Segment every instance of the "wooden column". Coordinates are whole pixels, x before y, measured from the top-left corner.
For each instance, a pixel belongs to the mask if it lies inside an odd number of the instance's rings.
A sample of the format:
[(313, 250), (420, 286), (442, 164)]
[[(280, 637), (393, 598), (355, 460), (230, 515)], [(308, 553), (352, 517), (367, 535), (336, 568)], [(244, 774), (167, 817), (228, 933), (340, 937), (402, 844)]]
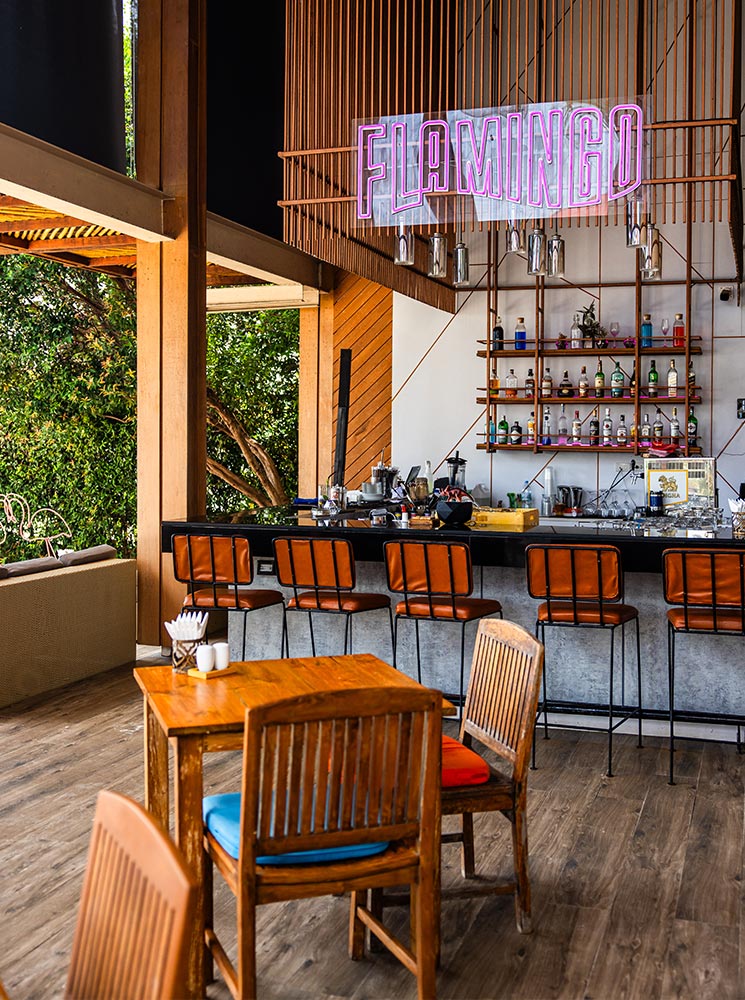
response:
[(319, 305), (316, 309), (300, 309), (299, 427), (299, 456), (298, 485), (299, 495), (303, 497), (315, 497), (319, 482), (325, 481), (332, 469), (333, 364), (334, 296), (330, 293), (321, 293)]
[(156, 644), (161, 642), (161, 624), (177, 611), (184, 589), (174, 583), (170, 557), (161, 557), (160, 530), (161, 520), (198, 516), (205, 513), (206, 489), (206, 285), (206, 211), (205, 202), (206, 180), (206, 0), (139, 0), (137, 139), (137, 178), (173, 196), (165, 205), (167, 231), (175, 235), (173, 242), (157, 244), (138, 243), (138, 499), (139, 641)]

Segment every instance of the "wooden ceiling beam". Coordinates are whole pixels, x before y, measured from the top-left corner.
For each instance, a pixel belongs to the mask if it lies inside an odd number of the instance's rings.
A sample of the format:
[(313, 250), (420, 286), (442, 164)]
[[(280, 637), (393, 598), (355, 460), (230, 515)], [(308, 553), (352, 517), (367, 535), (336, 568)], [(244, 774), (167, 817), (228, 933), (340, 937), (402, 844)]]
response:
[(0, 233), (9, 232), (36, 231), (45, 231), (66, 228), (78, 228), (92, 225), (70, 216), (65, 216), (45, 214), (43, 209), (39, 209), (39, 216), (0, 220)]
[(79, 217), (82, 221), (110, 228), (146, 242), (161, 242), (171, 240), (174, 234), (166, 228), (164, 207), (171, 200), (169, 195), (27, 134), (0, 122), (0, 187), (5, 195), (21, 199), (68, 216)]
[(103, 236), (44, 239), (29, 239), (28, 244), (29, 250), (36, 252), (45, 252), (56, 253), (60, 250), (93, 249), (99, 248), (103, 250), (107, 248), (128, 248), (135, 249), (135, 242), (130, 237), (120, 234)]

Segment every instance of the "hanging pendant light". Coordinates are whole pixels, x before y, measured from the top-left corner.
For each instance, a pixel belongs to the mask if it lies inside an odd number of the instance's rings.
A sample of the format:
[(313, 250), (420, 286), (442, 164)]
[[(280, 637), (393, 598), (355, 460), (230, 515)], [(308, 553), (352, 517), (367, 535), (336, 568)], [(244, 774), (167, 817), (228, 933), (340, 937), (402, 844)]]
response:
[(536, 276), (542, 276), (547, 274), (547, 240), (543, 228), (535, 226), (530, 234), (528, 242), (528, 264), (527, 271), (529, 275)]
[(554, 232), (548, 239), (547, 244), (547, 261), (546, 272), (548, 276), (555, 277), (563, 277), (565, 272), (565, 242), (558, 232)]
[(662, 241), (659, 231), (656, 226), (650, 224), (647, 228), (647, 242), (640, 250), (640, 264), (641, 276), (643, 280), (661, 280), (662, 274)]
[(400, 224), (396, 228), (394, 261), (395, 265), (410, 266), (414, 265), (414, 238), (411, 226)]
[(626, 246), (630, 248), (641, 248), (647, 243), (647, 234), (649, 223), (649, 219), (644, 202), (640, 199), (631, 198), (626, 204)]
[(429, 259), (428, 276), (434, 278), (443, 278), (447, 277), (447, 244), (446, 237), (442, 234), (436, 233), (431, 236), (429, 243)]
[(506, 252), (509, 253), (525, 252), (525, 225), (524, 220), (508, 221), (506, 232)]
[(459, 242), (455, 244), (454, 255), (454, 270), (453, 283), (455, 287), (468, 285), (470, 283), (469, 266), (469, 253), (468, 248), (464, 242)]

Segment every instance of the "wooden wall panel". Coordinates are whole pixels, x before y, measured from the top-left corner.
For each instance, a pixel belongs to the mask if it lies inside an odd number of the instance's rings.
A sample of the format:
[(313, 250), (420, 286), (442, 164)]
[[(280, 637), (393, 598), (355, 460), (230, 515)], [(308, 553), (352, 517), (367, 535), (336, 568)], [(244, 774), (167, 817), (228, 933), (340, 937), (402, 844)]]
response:
[(352, 349), (352, 367), (345, 484), (349, 488), (357, 488), (370, 477), (370, 466), (378, 461), (383, 451), (387, 465), (391, 459), (392, 334), (392, 291), (357, 275), (348, 274), (341, 277), (334, 292), (333, 385), (334, 417), (338, 395), (340, 351), (344, 348)]

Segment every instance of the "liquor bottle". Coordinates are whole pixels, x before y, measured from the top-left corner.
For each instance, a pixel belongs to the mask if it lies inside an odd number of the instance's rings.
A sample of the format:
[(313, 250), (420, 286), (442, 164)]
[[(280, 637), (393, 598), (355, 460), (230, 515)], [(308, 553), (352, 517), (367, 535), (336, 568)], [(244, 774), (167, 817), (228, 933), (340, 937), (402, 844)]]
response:
[(632, 372), (629, 382), (629, 393), (631, 399), (635, 398), (636, 394), (636, 375), (635, 360), (634, 362)]
[(611, 391), (611, 398), (622, 398), (624, 394), (624, 375), (621, 369), (619, 360), (615, 362), (615, 368), (610, 377)]
[(572, 349), (582, 349), (582, 331), (579, 325), (580, 314), (575, 312), (570, 332), (570, 345)]
[(564, 398), (570, 398), (574, 396), (574, 390), (571, 382), (569, 379), (567, 370), (565, 370), (558, 389), (558, 396)]
[(639, 430), (640, 445), (647, 447), (651, 444), (651, 427), (649, 421), (648, 414), (644, 414), (641, 426)]
[(496, 442), (496, 426), (493, 418), (490, 418), (488, 428), (488, 443), (493, 446)]
[(673, 407), (670, 423), (670, 443), (674, 445), (679, 445), (680, 441), (680, 425), (677, 413), (677, 408)]
[(561, 403), (561, 410), (557, 422), (557, 433), (558, 445), (567, 444), (568, 438), (568, 421), (565, 410), (565, 404)]
[(533, 504), (533, 496), (530, 487), (529, 481), (525, 479), (523, 489), (520, 495), (520, 506), (523, 508), (532, 508)]
[(515, 445), (522, 445), (522, 428), (518, 421), (515, 420), (510, 430), (510, 444)]
[(535, 428), (536, 428), (534, 412), (532, 410), (527, 422), (526, 435), (526, 443), (532, 446), (535, 442)]
[(546, 367), (542, 378), (541, 387), (541, 397), (551, 397), (553, 389), (553, 380), (550, 371), (550, 367)]
[(687, 423), (687, 437), (688, 447), (691, 448), (696, 446), (698, 434), (698, 422), (694, 412), (694, 409), (691, 405)]
[(496, 351), (500, 351), (504, 349), (504, 330), (502, 324), (501, 317), (497, 316), (495, 325), (493, 328), (492, 333), (491, 348), (492, 352)]
[(625, 421), (625, 417), (622, 413), (619, 417), (619, 421), (616, 433), (616, 439), (618, 447), (625, 447), (628, 442), (628, 433)]
[(600, 427), (597, 407), (593, 412), (589, 425), (589, 442), (590, 446), (597, 446), (599, 443), (599, 437)]
[(489, 394), (493, 396), (498, 396), (500, 392), (500, 379), (495, 370), (492, 375), (489, 379)]
[(509, 437), (509, 424), (504, 413), (497, 425), (497, 444), (504, 445), (508, 443)]
[(589, 395), (589, 383), (586, 371), (586, 366), (582, 365), (578, 383), (578, 396), (581, 398), (587, 398)]
[(582, 426), (578, 410), (575, 410), (574, 414), (574, 418), (572, 422), (572, 444), (581, 444)]
[(658, 443), (663, 440), (664, 428), (663, 418), (661, 410), (657, 408), (652, 428), (652, 441)]
[(605, 377), (602, 366), (602, 359), (598, 359), (598, 369), (594, 377), (595, 393), (595, 398), (603, 398), (605, 394)]
[(670, 398), (675, 398), (678, 394), (678, 373), (676, 368), (674, 359), (670, 359), (670, 366), (667, 377), (667, 396)]
[(551, 416), (549, 407), (545, 407), (543, 415), (543, 426), (541, 440), (541, 445), (549, 445), (552, 443), (551, 436)]
[(613, 444), (613, 425), (611, 415), (610, 408), (606, 408), (604, 418), (602, 422), (602, 444), (606, 446)]
[(518, 380), (513, 368), (509, 369), (509, 373), (505, 379), (505, 395), (508, 397), (513, 398), (517, 396), (517, 392)]
[(523, 316), (518, 316), (514, 334), (515, 346), (514, 344), (516, 350), (526, 350), (527, 346), (527, 334)]
[(653, 335), (653, 329), (650, 314), (644, 314), (641, 326), (641, 338), (640, 343), (642, 348), (651, 348), (653, 345), (652, 339)]
[(659, 375), (656, 369), (656, 364), (655, 360), (650, 360), (650, 368), (648, 378), (648, 388), (647, 393), (649, 398), (656, 398), (658, 394), (658, 389)]
[(533, 368), (529, 368), (528, 373), (525, 379), (525, 397), (532, 399), (535, 391), (535, 382)]
[(632, 445), (636, 444), (637, 438), (637, 428), (634, 415), (632, 415), (631, 423), (629, 429), (629, 440)]
[(685, 348), (685, 326), (683, 320), (683, 314), (676, 312), (672, 330), (673, 340), (673, 346), (677, 348)]
[(687, 379), (688, 377), (688, 388), (690, 394), (694, 394), (695, 390), (696, 382), (696, 375), (693, 366), (693, 362), (691, 360), (689, 363)]

